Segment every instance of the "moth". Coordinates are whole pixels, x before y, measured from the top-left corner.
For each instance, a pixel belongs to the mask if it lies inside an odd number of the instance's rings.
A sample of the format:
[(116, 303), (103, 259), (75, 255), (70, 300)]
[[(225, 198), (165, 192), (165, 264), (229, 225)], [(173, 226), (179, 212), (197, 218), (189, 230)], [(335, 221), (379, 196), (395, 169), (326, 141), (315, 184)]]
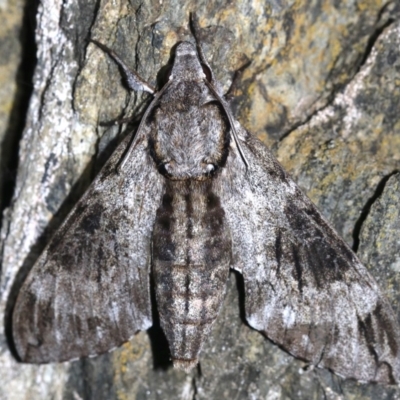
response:
[(327, 368), (344, 377), (383, 383), (398, 383), (400, 374), (399, 327), (390, 305), (364, 266), (291, 179), (265, 145), (245, 130), (233, 116), (223, 92), (203, 54), (199, 39), (197, 21), (193, 18), (195, 44), (185, 41), (177, 45), (174, 60), (167, 83), (158, 92), (127, 67), (120, 57), (98, 42), (93, 42), (109, 54), (123, 70), (130, 89), (148, 92), (154, 97), (145, 112), (135, 135), (122, 142), (47, 246), (24, 282), (15, 304), (12, 321), (14, 343), (21, 361), (31, 363), (59, 362), (103, 353), (123, 344), (139, 331), (148, 329), (152, 324), (150, 289), (150, 274), (153, 279), (161, 326), (167, 338), (174, 366), (188, 371), (197, 364), (202, 347), (220, 310), (230, 269), (238, 271), (244, 278), (246, 320), (249, 325), (293, 355), (318, 367)]

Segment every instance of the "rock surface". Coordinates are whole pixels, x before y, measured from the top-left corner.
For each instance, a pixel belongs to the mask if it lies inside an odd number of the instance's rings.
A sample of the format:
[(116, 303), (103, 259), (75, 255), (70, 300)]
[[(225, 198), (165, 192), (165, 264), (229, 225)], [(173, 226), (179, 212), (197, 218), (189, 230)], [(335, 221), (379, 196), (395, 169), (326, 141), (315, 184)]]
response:
[[(398, 313), (400, 296), (398, 279), (399, 229), (399, 189), (400, 135), (400, 8), (395, 1), (302, 2), (298, 1), (183, 3), (176, 1), (112, 1), (42, 0), (37, 13), (37, 64), (33, 80), (34, 86), (23, 137), (20, 143), (18, 176), (11, 205), (5, 210), (1, 237), (2, 241), (1, 312), (7, 314), (9, 297), (15, 295), (14, 282), (20, 280), (19, 271), (29, 269), (51, 233), (57, 227), (87, 186), (113, 146), (116, 138), (133, 127), (103, 127), (98, 123), (132, 115), (139, 118), (148, 101), (147, 95), (128, 94), (122, 83), (118, 69), (102, 52), (87, 40), (92, 37), (113, 48), (146, 79), (155, 85), (158, 73), (171, 57), (171, 49), (179, 40), (189, 40), (188, 11), (198, 10), (205, 52), (216, 75), (228, 90), (236, 70), (251, 61), (238, 82), (233, 107), (239, 120), (251, 131), (271, 145), (282, 163), (349, 244), (353, 245), (387, 294)], [(3, 332), (0, 341), (0, 399), (261, 399), (320, 399), (391, 399), (400, 398), (398, 388), (345, 381), (325, 370), (307, 370), (304, 363), (288, 355), (245, 324), (240, 275), (232, 274), (223, 310), (203, 351), (200, 367), (188, 374), (172, 369), (158, 327), (139, 333), (132, 341), (111, 353), (99, 357), (56, 365), (35, 366), (18, 364), (11, 354)]]
[(12, 189), (18, 162), (18, 158), (16, 153), (18, 145), (24, 126), (27, 107), (31, 91), (30, 79), (32, 72), (35, 49), (32, 33), (35, 17), (35, 8), (32, 1), (26, 5), (24, 0), (11, 0), (7, 1), (0, 1), (0, 18), (2, 22), (0, 29), (0, 194), (0, 208), (7, 206), (12, 195)]

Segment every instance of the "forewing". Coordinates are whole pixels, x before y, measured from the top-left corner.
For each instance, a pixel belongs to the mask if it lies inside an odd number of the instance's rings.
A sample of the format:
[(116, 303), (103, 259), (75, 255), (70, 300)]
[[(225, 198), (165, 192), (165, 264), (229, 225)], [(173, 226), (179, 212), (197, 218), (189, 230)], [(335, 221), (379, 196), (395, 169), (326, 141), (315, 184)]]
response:
[(266, 147), (255, 138), (248, 135), (242, 146), (249, 164), (247, 172), (236, 150), (232, 147), (226, 167), (220, 177), (222, 203), (230, 225), (233, 243), (233, 268), (241, 272), (244, 278), (246, 318), (249, 324), (295, 356), (308, 361), (317, 366), (331, 369), (342, 376), (355, 378), (361, 381), (373, 381), (392, 383), (398, 380), (400, 375), (399, 346), (399, 328), (391, 307), (380, 291), (375, 281), (346, 244), (327, 223), (313, 204), (287, 175)]
[(24, 362), (40, 363), (61, 361), (103, 353), (125, 342), (138, 331), (147, 329), (152, 325), (149, 282), (150, 248), (151, 235), (156, 213), (162, 193), (163, 179), (154, 166), (143, 141), (139, 143), (122, 170), (117, 172), (117, 165), (128, 143), (128, 138), (118, 148), (46, 248), (29, 274), (20, 291), (13, 313), (13, 338), (19, 355)]

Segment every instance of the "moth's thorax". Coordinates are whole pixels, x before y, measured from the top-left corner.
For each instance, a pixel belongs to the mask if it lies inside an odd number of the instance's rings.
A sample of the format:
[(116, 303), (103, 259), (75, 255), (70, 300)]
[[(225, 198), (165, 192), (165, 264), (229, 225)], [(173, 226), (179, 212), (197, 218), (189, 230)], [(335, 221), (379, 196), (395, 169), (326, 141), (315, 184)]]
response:
[(149, 140), (151, 152), (160, 172), (171, 180), (184, 180), (188, 179), (203, 180), (212, 176), (218, 169), (224, 165), (228, 154), (229, 142), (229, 126), (219, 104), (215, 101), (204, 82), (184, 81), (173, 82), (161, 99), (157, 108), (154, 113), (152, 134)]

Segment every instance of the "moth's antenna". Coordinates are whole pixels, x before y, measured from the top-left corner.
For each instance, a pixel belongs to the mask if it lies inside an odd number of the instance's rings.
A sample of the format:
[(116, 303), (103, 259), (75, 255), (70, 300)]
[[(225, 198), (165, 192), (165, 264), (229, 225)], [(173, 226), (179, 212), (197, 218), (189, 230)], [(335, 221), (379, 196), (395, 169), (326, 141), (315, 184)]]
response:
[(199, 38), (199, 27), (197, 15), (193, 12), (194, 13), (190, 13), (190, 24), (194, 38), (195, 38), (197, 51), (202, 64), (206, 65), (211, 74), (211, 83), (206, 79), (204, 80), (207, 86), (222, 106), (228, 118), (232, 131), (234, 139), (240, 155), (247, 169), (249, 168), (249, 164), (245, 156), (240, 144), (237, 131), (234, 123), (234, 119), (228, 106), (225, 101), (218, 93), (214, 87), (212, 83), (214, 82), (214, 75), (212, 70), (204, 55)]
[(220, 103), (222, 106), (228, 118), (232, 131), (234, 139), (240, 155), (246, 167), (247, 170), (249, 166), (249, 164), (245, 156), (241, 146), (239, 140), (238, 134), (234, 123), (234, 118), (233, 118), (228, 106), (225, 101), (217, 92), (214, 88), (212, 84), (205, 79), (204, 81), (205, 83), (212, 93)]
[(203, 49), (202, 49), (200, 41), (199, 34), (200, 29), (197, 16), (196, 13), (192, 12), (194, 13), (190, 13), (190, 27), (194, 38), (196, 42), (196, 46), (200, 61), (203, 64), (207, 67), (211, 75), (211, 81), (214, 82), (214, 74), (209, 64), (204, 55)]
[(126, 163), (141, 135), (141, 132), (145, 122), (149, 114), (152, 110), (159, 99), (165, 91), (169, 86), (172, 81), (173, 80), (169, 80), (159, 92), (157, 92), (152, 101), (146, 110), (142, 118), (138, 128), (127, 149), (123, 157), (118, 166), (118, 171), (121, 171)]
[(143, 116), (135, 135), (133, 137), (123, 157), (119, 163), (117, 168), (120, 172), (126, 163), (140, 137), (143, 126), (147, 117), (161, 96), (165, 92), (171, 81), (168, 81), (160, 91), (156, 93), (154, 88), (152, 87), (134, 71), (130, 69), (114, 51), (96, 40), (91, 39), (92, 42), (105, 52), (110, 55), (123, 71), (130, 89), (136, 91), (138, 90), (145, 91), (154, 95), (154, 97)]

